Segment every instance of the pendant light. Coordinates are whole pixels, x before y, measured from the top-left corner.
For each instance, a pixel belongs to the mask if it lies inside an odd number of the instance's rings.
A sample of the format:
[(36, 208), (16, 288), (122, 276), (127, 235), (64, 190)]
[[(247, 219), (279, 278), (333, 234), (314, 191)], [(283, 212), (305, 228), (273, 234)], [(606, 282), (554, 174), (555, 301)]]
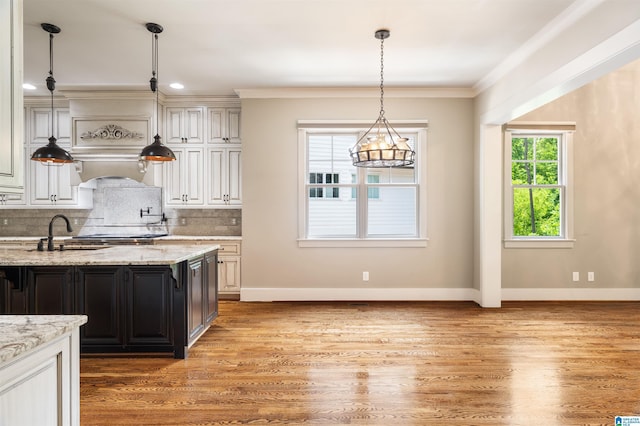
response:
[(46, 84), (51, 96), (51, 136), (47, 145), (39, 148), (31, 155), (31, 160), (38, 161), (47, 165), (61, 165), (67, 163), (71, 163), (74, 161), (71, 154), (56, 144), (56, 139), (53, 135), (54, 108), (53, 95), (56, 81), (53, 76), (53, 42), (54, 34), (61, 32), (60, 28), (52, 24), (42, 23), (41, 26), (45, 31), (49, 33), (49, 38), (50, 66), (49, 75), (46, 80)]
[(407, 166), (414, 163), (415, 153), (408, 144), (408, 139), (400, 136), (387, 120), (385, 116), (383, 97), (384, 93), (384, 79), (383, 75), (384, 65), (384, 40), (390, 36), (390, 30), (381, 29), (375, 32), (375, 37), (380, 40), (381, 47), (380, 52), (380, 112), (378, 118), (350, 150), (353, 165), (359, 167), (370, 167), (374, 168)]
[(163, 31), (163, 27), (154, 23), (146, 23), (147, 30), (152, 33), (152, 77), (150, 80), (150, 87), (152, 92), (156, 94), (156, 134), (152, 143), (144, 147), (140, 154), (140, 159), (146, 161), (161, 162), (168, 161), (172, 161), (176, 159), (175, 155), (172, 150), (162, 143), (159, 133), (159, 121), (158, 80), (158, 34)]

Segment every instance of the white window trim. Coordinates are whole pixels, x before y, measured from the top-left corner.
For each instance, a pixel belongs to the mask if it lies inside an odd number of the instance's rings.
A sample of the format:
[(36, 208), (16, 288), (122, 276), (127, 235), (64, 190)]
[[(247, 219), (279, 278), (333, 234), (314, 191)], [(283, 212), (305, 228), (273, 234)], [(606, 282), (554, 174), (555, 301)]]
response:
[(418, 238), (307, 238), (305, 229), (307, 213), (306, 190), (304, 183), (308, 174), (307, 165), (307, 134), (312, 133), (343, 132), (364, 132), (371, 126), (370, 122), (343, 120), (298, 120), (298, 248), (317, 247), (346, 248), (359, 247), (427, 247), (427, 169), (427, 120), (394, 120), (392, 124), (397, 130), (401, 130), (417, 134), (416, 142), (417, 178), (419, 189), (417, 196), (418, 216)]
[[(575, 123), (567, 122), (512, 122), (505, 126), (503, 145), (504, 145), (504, 174), (503, 194), (504, 203), (503, 207), (504, 215), (504, 248), (573, 248), (575, 241), (574, 235), (573, 164), (573, 134), (575, 130)], [(513, 197), (511, 179), (511, 141), (513, 135), (522, 134), (533, 134), (558, 134), (562, 135), (561, 159), (562, 163), (561, 171), (563, 180), (565, 184), (563, 209), (561, 215), (564, 219), (562, 224), (563, 228), (561, 238), (551, 237), (513, 237)]]

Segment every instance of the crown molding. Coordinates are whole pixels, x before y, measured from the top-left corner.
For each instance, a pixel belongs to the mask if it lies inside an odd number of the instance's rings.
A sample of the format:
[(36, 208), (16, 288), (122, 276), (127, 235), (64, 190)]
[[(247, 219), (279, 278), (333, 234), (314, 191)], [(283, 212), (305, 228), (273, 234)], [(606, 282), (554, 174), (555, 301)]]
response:
[[(240, 99), (294, 98), (376, 98), (380, 97), (380, 88), (267, 88), (265, 89), (257, 88), (255, 89), (234, 89)], [(473, 98), (476, 94), (474, 90), (470, 88), (384, 88), (384, 96), (391, 98)]]

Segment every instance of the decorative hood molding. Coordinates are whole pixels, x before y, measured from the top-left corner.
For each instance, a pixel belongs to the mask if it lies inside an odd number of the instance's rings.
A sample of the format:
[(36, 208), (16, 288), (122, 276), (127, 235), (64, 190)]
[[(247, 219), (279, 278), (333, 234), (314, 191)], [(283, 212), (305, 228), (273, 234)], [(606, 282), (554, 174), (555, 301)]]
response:
[(72, 128), (71, 153), (75, 160), (76, 169), (82, 181), (103, 177), (125, 177), (138, 181), (142, 181), (147, 170), (147, 162), (140, 160), (139, 153), (151, 140), (151, 133), (154, 108), (153, 99), (149, 96), (123, 96), (119, 93), (108, 93), (98, 94), (91, 92), (82, 97), (80, 92), (68, 93)]

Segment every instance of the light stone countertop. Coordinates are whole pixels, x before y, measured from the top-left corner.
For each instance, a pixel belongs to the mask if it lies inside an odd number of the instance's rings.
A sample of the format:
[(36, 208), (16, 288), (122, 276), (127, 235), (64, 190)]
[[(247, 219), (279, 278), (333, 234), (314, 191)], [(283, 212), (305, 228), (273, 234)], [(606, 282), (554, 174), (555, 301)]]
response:
[(38, 251), (34, 248), (18, 246), (12, 247), (0, 247), (0, 266), (46, 266), (101, 265), (173, 265), (217, 249), (220, 245), (210, 244), (205, 245), (187, 244), (177, 245), (128, 245), (106, 246), (92, 246), (96, 249), (80, 250), (74, 250), (69, 247), (63, 251)]
[(53, 340), (71, 331), (87, 322), (87, 315), (0, 315), (0, 364), (15, 358), (21, 354)]

